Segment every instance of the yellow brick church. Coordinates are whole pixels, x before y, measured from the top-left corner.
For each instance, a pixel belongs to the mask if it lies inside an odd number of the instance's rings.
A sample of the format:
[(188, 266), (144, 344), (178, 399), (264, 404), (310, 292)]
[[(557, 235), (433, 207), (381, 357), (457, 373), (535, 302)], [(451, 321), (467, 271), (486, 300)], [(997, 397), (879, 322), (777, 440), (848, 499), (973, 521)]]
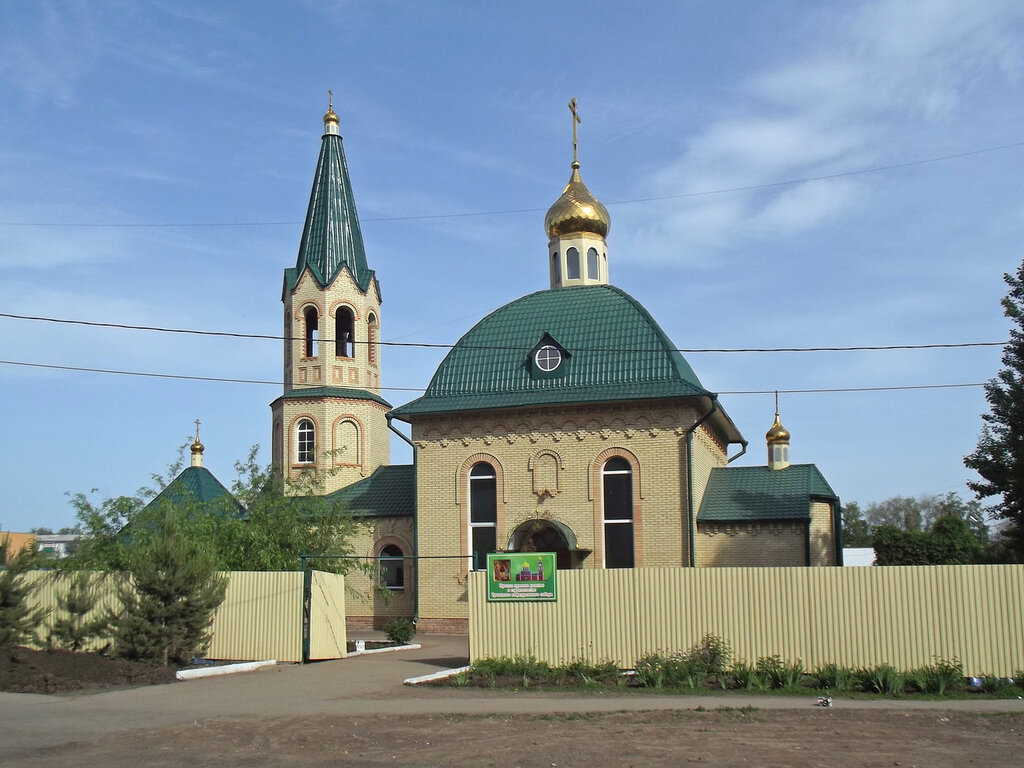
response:
[[(470, 328), (442, 361), (422, 396), (395, 409), (381, 395), (380, 330), (383, 318), (378, 278), (368, 265), (336, 114), (329, 107), (296, 265), (284, 271), (284, 393), (272, 403), (273, 462), (288, 477), (314, 467), (326, 480), (325, 491), (343, 502), (362, 522), (359, 546), (367, 557), (379, 558), (379, 585), (366, 584), (349, 608), (349, 624), (368, 626), (392, 614), (414, 617), (421, 631), (465, 631), (468, 623), (467, 578), (493, 552), (555, 552), (558, 569), (747, 566), (832, 566), (841, 564), (840, 501), (814, 464), (789, 464), (789, 434), (777, 416), (767, 435), (768, 465), (730, 467), (748, 444), (714, 393), (705, 389), (685, 359), (640, 302), (609, 282), (609, 213), (582, 181), (574, 140), (570, 180), (545, 217), (546, 250), (538, 237), (536, 270), (549, 286), (505, 305)], [(412, 444), (413, 465), (391, 465), (389, 446), (393, 431)]]

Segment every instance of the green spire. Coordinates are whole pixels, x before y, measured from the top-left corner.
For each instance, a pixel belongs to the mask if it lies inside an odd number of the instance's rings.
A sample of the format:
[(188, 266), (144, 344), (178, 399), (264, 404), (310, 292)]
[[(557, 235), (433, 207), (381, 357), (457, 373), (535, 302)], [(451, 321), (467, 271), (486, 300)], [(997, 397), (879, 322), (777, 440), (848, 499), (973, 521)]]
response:
[(363, 240), (341, 137), (338, 128), (338, 118), (330, 107), (324, 118), (325, 128), (295, 269), (286, 269), (286, 284), (293, 290), (304, 269), (308, 267), (321, 286), (329, 286), (340, 272), (347, 268), (361, 292), (365, 293), (375, 278), (374, 273), (367, 265)]

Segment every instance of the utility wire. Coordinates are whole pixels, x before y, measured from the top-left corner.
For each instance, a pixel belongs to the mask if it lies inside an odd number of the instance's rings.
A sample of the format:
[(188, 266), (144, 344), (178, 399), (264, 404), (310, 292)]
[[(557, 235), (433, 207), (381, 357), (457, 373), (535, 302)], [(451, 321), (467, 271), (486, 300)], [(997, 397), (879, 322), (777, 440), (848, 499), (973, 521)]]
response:
[[(2, 360), (0, 365), (7, 365), (36, 368), (154, 378), (227, 383), (235, 383), (283, 386), (283, 382), (266, 380), (242, 379), (131, 371)], [(866, 387), (750, 390), (720, 391), (718, 395), (745, 395), (788, 394), (843, 393), (890, 391), (901, 391), (982, 387), (986, 384), (982, 383), (968, 383)], [(426, 388), (397, 387), (380, 387), (381, 390), (411, 392), (424, 393)], [(300, 385), (294, 389), (315, 388), (312, 384), (305, 386)]]
[[(764, 183), (692, 192), (605, 202), (606, 206), (689, 198), (767, 189), (816, 181), (828, 180), (888, 171), (1012, 149), (1024, 146), (1024, 141), (1002, 145), (909, 161), (828, 174)], [(83, 228), (200, 228), (278, 226), (303, 224), (297, 221), (195, 223), (78, 223), (56, 222), (0, 222), (0, 226)], [(362, 223), (462, 218), (544, 212), (546, 208), (523, 208), (502, 210), (367, 218), (361, 218)]]
[[(797, 347), (689, 348), (675, 348), (670, 351), (688, 354), (707, 353), (781, 353), (912, 350), (929, 349), (949, 349), (979, 347), (1003, 347), (1007, 341), (992, 342), (933, 343), (925, 344), (873, 345)], [(281, 335), (210, 331), (78, 320), (0, 313), (1, 318), (95, 327), (205, 336), (286, 341), (300, 341), (303, 337), (288, 337)], [(457, 344), (386, 341), (351, 341), (347, 342), (362, 345), (373, 343), (383, 346), (440, 349), (453, 349)], [(644, 352), (662, 353), (666, 349), (661, 347), (649, 349), (636, 348), (599, 347), (595, 348), (576, 348), (573, 352), (611, 352), (629, 354)], [(458, 343), (459, 348), (478, 350), (501, 350), (528, 351), (533, 347), (513, 347), (501, 345), (477, 345)], [(315, 343), (322, 344), (336, 343), (334, 339), (317, 338)]]

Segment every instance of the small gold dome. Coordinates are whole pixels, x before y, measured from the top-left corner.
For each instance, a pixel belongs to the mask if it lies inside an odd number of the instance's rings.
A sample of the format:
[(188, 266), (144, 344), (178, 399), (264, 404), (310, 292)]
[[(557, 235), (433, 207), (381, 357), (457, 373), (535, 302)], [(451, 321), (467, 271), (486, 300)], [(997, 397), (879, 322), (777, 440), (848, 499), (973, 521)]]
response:
[(202, 454), (204, 450), (204, 447), (197, 437), (191, 445), (191, 452), (194, 456), (194, 454)]
[(774, 422), (772, 426), (766, 434), (766, 439), (769, 445), (779, 442), (789, 442), (790, 438), (790, 432), (782, 425), (778, 411), (776, 412)]
[(550, 208), (545, 217), (545, 230), (551, 239), (568, 234), (581, 232), (592, 233), (605, 238), (610, 228), (610, 217), (606, 208), (593, 195), (582, 181), (579, 171), (580, 164), (575, 160), (572, 164), (572, 173), (569, 181), (562, 194)]
[(323, 115), (323, 120), (325, 127), (329, 124), (339, 125), (339, 119), (338, 115), (334, 112), (332, 107), (329, 107), (329, 110)]

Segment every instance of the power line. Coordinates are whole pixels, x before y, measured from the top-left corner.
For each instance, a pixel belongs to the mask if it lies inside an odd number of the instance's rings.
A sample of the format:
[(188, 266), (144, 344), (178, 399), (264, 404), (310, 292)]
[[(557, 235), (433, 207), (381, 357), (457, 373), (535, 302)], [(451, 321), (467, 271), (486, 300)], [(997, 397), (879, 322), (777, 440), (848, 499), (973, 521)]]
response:
[[(3, 360), (0, 360), (0, 365), (6, 365), (77, 372), (83, 372), (151, 378), (212, 382), (284, 386), (282, 381), (246, 379), (132, 371)], [(865, 387), (747, 390), (721, 391), (718, 395), (769, 395), (774, 393), (787, 394), (853, 393), (860, 392), (901, 391), (982, 387), (986, 384), (982, 383), (967, 383)], [(385, 391), (424, 392), (426, 388), (399, 387), (379, 387)], [(316, 387), (310, 386), (295, 386), (296, 390)]]
[[(810, 182), (836, 179), (883, 172), (1012, 149), (1024, 146), (1023, 141), (1008, 144), (909, 161), (828, 174), (763, 183), (668, 195), (629, 199), (606, 202), (605, 205), (621, 205), (761, 190)], [(106, 228), (201, 228), (234, 227), (292, 226), (304, 223), (297, 220), (291, 221), (197, 223), (78, 223), (56, 222), (0, 222), (0, 226), (21, 227)], [(359, 219), (363, 223), (370, 223), (493, 216), (545, 212), (547, 208), (523, 208), (502, 210), (365, 218)]]
[[(817, 352), (880, 351), (971, 348), (976, 347), (1003, 347), (1007, 341), (993, 342), (976, 342), (876, 345), (801, 347), (684, 348), (676, 348), (669, 350), (685, 354), (716, 353), (794, 353)], [(283, 341), (300, 341), (303, 337), (288, 337), (281, 335), (212, 331), (67, 319), (6, 313), (0, 313), (1, 318), (95, 327), (204, 336)], [(457, 344), (417, 342), (381, 341), (350, 341), (348, 342), (362, 345), (374, 343), (382, 346), (439, 349), (453, 349)], [(595, 348), (576, 348), (573, 352), (611, 352), (629, 354), (644, 352), (662, 353), (667, 350), (661, 347), (649, 349), (636, 348), (599, 347)], [(478, 350), (500, 350), (527, 351), (533, 347), (512, 347), (500, 345), (477, 345), (458, 343), (459, 348)], [(334, 339), (319, 338), (315, 341), (319, 344), (335, 343)]]

